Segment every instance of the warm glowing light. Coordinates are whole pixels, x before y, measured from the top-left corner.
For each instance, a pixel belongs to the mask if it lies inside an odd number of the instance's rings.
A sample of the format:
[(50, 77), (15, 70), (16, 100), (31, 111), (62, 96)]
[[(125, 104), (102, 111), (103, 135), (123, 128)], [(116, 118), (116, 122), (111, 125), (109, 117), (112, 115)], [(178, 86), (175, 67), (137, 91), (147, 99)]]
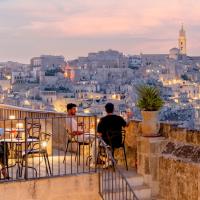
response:
[(113, 94), (112, 97), (112, 99), (117, 99), (117, 98), (116, 94)]
[(178, 99), (173, 100), (177, 103), (179, 102)]
[(23, 123), (16, 123), (16, 128), (19, 129), (23, 129), (24, 127)]
[(17, 118), (13, 115), (11, 115), (10, 114), (9, 119), (12, 119), (10, 120)]
[(7, 80), (11, 80), (11, 76), (9, 75), (6, 76)]
[(65, 79), (66, 78), (68, 78), (68, 73), (66, 71), (64, 74)]
[(64, 77), (67, 78), (71, 79), (73, 81), (75, 78), (75, 71), (68, 66), (67, 66), (64, 73)]
[(41, 144), (42, 147), (45, 148), (47, 147), (47, 141), (43, 141)]
[(89, 114), (90, 112), (90, 110), (89, 109), (85, 109), (84, 112), (85, 114)]
[(24, 105), (28, 105), (27, 106), (31, 105), (29, 101), (27, 100), (25, 100), (24, 103)]

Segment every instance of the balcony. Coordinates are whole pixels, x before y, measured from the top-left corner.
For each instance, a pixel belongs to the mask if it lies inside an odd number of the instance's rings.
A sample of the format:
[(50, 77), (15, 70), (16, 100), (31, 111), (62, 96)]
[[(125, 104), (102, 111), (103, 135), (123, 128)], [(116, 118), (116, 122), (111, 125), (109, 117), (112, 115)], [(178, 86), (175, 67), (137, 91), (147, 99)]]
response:
[[(70, 185), (70, 182), (74, 184), (74, 188), (71, 188), (71, 192), (75, 195), (69, 199), (77, 199), (76, 186), (80, 182), (84, 180), (86, 185), (92, 184), (91, 189), (93, 190), (84, 193), (81, 198), (88, 193), (91, 199), (108, 199), (112, 195), (114, 200), (120, 196), (129, 199), (137, 199), (133, 190), (122, 173), (122, 170), (113, 159), (110, 151), (105, 144), (102, 146), (105, 152), (107, 152), (107, 159), (112, 160), (113, 168), (108, 170), (104, 168), (102, 163), (97, 163), (96, 166), (90, 167), (90, 161), (92, 149), (91, 140), (87, 146), (88, 142), (84, 137), (80, 147), (75, 137), (75, 142), (69, 144), (67, 151), (66, 152), (68, 137), (66, 133), (66, 123), (67, 117), (62, 113), (47, 112), (25, 109), (11, 106), (1, 105), (0, 110), (0, 125), (1, 141), (4, 151), (4, 166), (0, 167), (1, 171), (0, 190), (2, 189), (2, 184), (9, 183), (9, 185), (5, 185), (9, 190), (15, 185), (18, 190), (25, 191), (27, 187), (34, 189), (31, 180), (38, 183), (45, 191), (49, 191), (46, 185), (55, 185), (55, 182), (62, 186), (62, 184)], [(97, 145), (96, 136), (96, 132), (97, 118), (94, 116), (77, 116), (76, 119), (77, 123), (81, 125), (83, 132), (87, 133), (93, 137), (93, 145)], [(9, 175), (9, 179), (4, 179), (3, 173), (5, 172)], [(6, 199), (12, 199), (8, 193), (4, 194)], [(38, 190), (37, 193), (31, 195), (42, 195)], [(80, 190), (84, 190), (84, 184), (82, 184)], [(109, 179), (109, 183), (107, 186), (107, 179)], [(23, 189), (18, 185), (23, 185)]]

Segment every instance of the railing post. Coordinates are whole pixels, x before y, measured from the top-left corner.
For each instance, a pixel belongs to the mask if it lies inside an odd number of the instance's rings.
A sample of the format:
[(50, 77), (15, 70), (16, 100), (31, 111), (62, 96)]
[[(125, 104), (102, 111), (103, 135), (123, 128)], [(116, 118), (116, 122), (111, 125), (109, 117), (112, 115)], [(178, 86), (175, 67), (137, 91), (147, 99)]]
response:
[(99, 191), (99, 195), (103, 194), (102, 193), (101, 184), (101, 175), (99, 170), (98, 175), (98, 181)]
[(97, 172), (97, 154), (98, 150), (96, 149), (98, 145), (97, 146), (97, 142), (99, 142), (97, 138), (97, 117), (95, 114), (95, 121), (94, 125), (95, 129), (95, 157), (94, 155), (95, 163), (95, 172)]
[(27, 133), (28, 135), (27, 130), (27, 117), (25, 117), (25, 178), (27, 181), (28, 177), (28, 153), (27, 155), (28, 151), (27, 153), (28, 146), (27, 141), (28, 137)]

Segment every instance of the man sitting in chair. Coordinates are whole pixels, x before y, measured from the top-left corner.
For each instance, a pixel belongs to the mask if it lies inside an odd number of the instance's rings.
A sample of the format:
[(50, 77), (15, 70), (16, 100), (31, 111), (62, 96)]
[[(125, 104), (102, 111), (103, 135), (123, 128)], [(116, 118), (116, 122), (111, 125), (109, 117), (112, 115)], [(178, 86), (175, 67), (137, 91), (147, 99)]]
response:
[[(77, 108), (76, 104), (70, 103), (68, 104), (67, 105), (67, 113), (66, 124), (66, 128), (70, 137), (74, 137), (77, 142), (82, 142), (89, 143), (93, 144), (94, 138), (95, 140), (95, 135), (89, 133), (85, 133), (83, 129), (83, 124), (78, 124), (76, 117)], [(92, 145), (92, 149), (91, 153), (92, 159), (93, 159), (95, 152), (95, 147), (96, 146)]]
[[(105, 108), (107, 115), (101, 119), (97, 127), (97, 131), (99, 136), (103, 139), (106, 144), (110, 146), (112, 150), (112, 154), (114, 155), (114, 149), (117, 148), (121, 145), (122, 141), (122, 128), (126, 126), (126, 121), (120, 116), (113, 114), (114, 110), (114, 105), (111, 103), (107, 103), (105, 106)], [(109, 164), (108, 162), (107, 165)]]

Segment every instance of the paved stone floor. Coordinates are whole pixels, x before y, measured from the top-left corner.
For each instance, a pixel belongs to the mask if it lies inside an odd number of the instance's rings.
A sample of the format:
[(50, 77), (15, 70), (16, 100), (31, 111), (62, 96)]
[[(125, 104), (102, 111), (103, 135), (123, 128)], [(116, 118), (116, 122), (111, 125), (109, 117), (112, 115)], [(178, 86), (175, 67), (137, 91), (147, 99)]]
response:
[[(29, 157), (28, 160), (28, 178), (36, 178), (36, 172), (37, 174), (37, 178), (43, 177), (54, 176), (70, 175), (71, 174), (84, 173), (93, 172), (96, 170), (93, 168), (89, 167), (89, 165), (87, 157), (80, 156), (80, 162), (77, 161), (76, 156), (75, 154), (68, 153), (64, 162), (64, 151), (54, 152), (52, 156), (49, 156), (49, 161), (50, 171), (48, 167), (48, 166), (45, 161), (45, 160), (42, 156), (40, 157)], [(9, 159), (9, 175), (12, 181), (13, 180), (20, 179), (24, 179), (25, 169), (25, 167), (21, 167), (21, 162), (17, 163), (16, 164), (16, 160), (12, 159)], [(22, 174), (20, 177), (19, 174), (19, 169), (22, 169)], [(48, 169), (48, 171), (47, 172), (46, 165)]]

